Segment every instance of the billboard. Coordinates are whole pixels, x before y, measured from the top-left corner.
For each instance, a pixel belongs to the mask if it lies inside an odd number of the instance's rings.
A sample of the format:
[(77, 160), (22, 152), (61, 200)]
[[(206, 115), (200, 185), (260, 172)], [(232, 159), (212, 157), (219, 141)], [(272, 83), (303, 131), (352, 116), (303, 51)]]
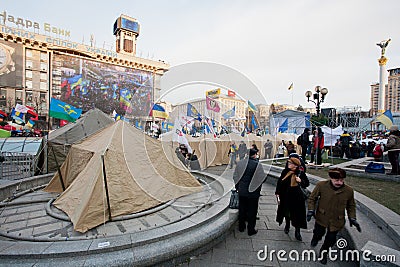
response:
[(22, 88), (23, 74), (23, 48), (22, 44), (7, 42), (0, 40), (0, 86), (7, 87)]
[(112, 114), (114, 110), (120, 115), (132, 117), (137, 117), (148, 116), (150, 111), (152, 102), (153, 80), (153, 72), (144, 71), (76, 57), (65, 55), (53, 54), (52, 67), (53, 65), (53, 80), (55, 79), (54, 75), (61, 75), (61, 91), (60, 100), (82, 109), (85, 112), (95, 107), (108, 114)]

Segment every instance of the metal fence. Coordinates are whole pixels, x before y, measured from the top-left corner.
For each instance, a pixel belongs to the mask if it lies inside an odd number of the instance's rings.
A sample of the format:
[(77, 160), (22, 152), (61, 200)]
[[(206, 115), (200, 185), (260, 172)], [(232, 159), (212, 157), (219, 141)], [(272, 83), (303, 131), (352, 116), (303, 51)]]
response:
[(33, 155), (27, 153), (15, 152), (0, 152), (0, 179), (4, 179), (13, 180), (25, 178), (29, 177), (34, 176), (36, 170), (37, 164), (37, 158)]

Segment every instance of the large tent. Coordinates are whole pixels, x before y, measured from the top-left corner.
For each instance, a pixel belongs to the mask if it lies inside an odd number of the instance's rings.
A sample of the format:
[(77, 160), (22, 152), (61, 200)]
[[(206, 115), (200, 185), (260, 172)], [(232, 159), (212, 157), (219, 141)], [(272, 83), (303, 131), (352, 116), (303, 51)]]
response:
[[(185, 195), (200, 191), (202, 186), (183, 166), (176, 156), (171, 154), (173, 150), (165, 150), (159, 141), (146, 135), (139, 130), (122, 121), (118, 121), (79, 143), (72, 146), (68, 155), (60, 170), (65, 190), (53, 203), (56, 207), (67, 213), (74, 225), (75, 231), (84, 232), (109, 220), (109, 215), (112, 219), (117, 216), (139, 212)], [(49, 192), (63, 192), (60, 176), (57, 172), (44, 191)]]
[(305, 128), (311, 128), (310, 119), (310, 114), (304, 112), (292, 110), (286, 110), (279, 113), (270, 116), (270, 127), (269, 131), (272, 135), (276, 135), (278, 133), (291, 133), (299, 135), (303, 133)]
[(50, 133), (48, 139), (49, 150), (48, 151), (48, 171), (56, 171), (58, 166), (60, 166), (64, 161), (72, 144), (76, 143), (100, 130), (114, 122), (114, 120), (97, 108), (90, 110), (74, 123), (70, 123)]

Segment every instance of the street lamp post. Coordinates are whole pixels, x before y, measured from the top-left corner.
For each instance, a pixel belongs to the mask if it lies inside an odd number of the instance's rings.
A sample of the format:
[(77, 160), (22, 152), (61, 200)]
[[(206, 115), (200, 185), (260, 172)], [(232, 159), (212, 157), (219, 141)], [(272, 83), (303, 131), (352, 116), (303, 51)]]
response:
[[(315, 91), (314, 95), (311, 91), (306, 91), (305, 96), (307, 97), (307, 101), (309, 102), (313, 102), (316, 106), (317, 116), (321, 115), (320, 114), (320, 105), (323, 101), (324, 102), (326, 96), (328, 92), (328, 89), (326, 88), (321, 88), (321, 86), (317, 86), (315, 87)], [(312, 95), (313, 99), (310, 99)]]

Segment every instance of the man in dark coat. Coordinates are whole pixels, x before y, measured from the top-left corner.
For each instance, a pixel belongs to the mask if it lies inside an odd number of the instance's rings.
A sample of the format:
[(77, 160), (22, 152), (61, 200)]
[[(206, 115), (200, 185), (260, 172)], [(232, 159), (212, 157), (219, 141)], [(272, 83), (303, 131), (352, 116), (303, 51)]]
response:
[(309, 128), (305, 128), (303, 133), (301, 137), (302, 141), (301, 146), (302, 149), (301, 156), (304, 162), (306, 162), (306, 156), (309, 145), (310, 147), (311, 141), (309, 139), (310, 134), (310, 130)]
[(246, 220), (247, 222), (247, 231), (249, 236), (257, 234), (257, 230), (255, 229), (258, 206), (261, 188), (266, 176), (262, 166), (257, 159), (257, 150), (251, 148), (249, 151), (249, 157), (238, 162), (233, 175), (233, 179), (235, 184), (235, 187), (239, 194), (239, 231), (242, 232), (246, 229)]
[(352, 141), (352, 140), (351, 136), (346, 132), (348, 131), (344, 131), (344, 132), (340, 137), (341, 152), (341, 156), (340, 156), (342, 159), (345, 154), (347, 158), (351, 158), (350, 149), (349, 151), (350, 141)]
[[(346, 173), (343, 169), (337, 168), (329, 169), (329, 180), (318, 182), (315, 187), (309, 198), (308, 205), (307, 221), (310, 221), (313, 216), (316, 218), (311, 245), (313, 247), (315, 247), (325, 234), (327, 228), (327, 233), (324, 242), (320, 250), (321, 263), (326, 264), (327, 262), (328, 249), (335, 244), (337, 233), (345, 226), (345, 210), (347, 211), (347, 215), (351, 226), (355, 226), (360, 233), (361, 231), (360, 226), (356, 219), (356, 206), (354, 198), (354, 190), (349, 186), (344, 184), (344, 178), (346, 177)], [(317, 201), (319, 201), (317, 206)]]

